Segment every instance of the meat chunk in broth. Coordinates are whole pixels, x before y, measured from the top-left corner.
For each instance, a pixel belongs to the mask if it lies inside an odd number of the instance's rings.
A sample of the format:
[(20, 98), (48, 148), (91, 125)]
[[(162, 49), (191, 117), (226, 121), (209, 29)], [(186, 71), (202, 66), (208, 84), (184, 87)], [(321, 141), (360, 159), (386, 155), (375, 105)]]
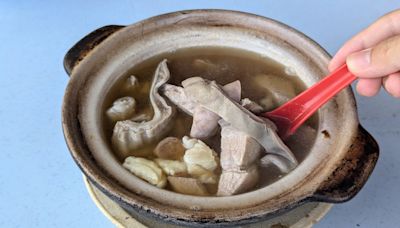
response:
[(194, 138), (202, 139), (206, 139), (211, 136), (214, 135), (217, 131), (219, 116), (216, 114), (198, 105), (195, 109), (193, 116), (193, 120), (192, 125), (190, 132), (190, 136)]
[(197, 104), (187, 97), (182, 87), (169, 84), (165, 84), (161, 89), (162, 92), (164, 96), (165, 96), (181, 110), (183, 111), (187, 114), (192, 116), (195, 111)]
[(255, 165), (244, 171), (223, 171), (221, 175), (218, 187), (217, 196), (226, 196), (230, 195), (239, 194), (247, 191), (252, 189), (257, 183), (259, 179), (259, 172), (258, 167)]
[(246, 170), (249, 166), (253, 165), (260, 156), (262, 148), (260, 144), (254, 139), (241, 131), (236, 129), (229, 124), (223, 120), (220, 120), (221, 130), (221, 152), (220, 157), (221, 165), (222, 169), (227, 170)]

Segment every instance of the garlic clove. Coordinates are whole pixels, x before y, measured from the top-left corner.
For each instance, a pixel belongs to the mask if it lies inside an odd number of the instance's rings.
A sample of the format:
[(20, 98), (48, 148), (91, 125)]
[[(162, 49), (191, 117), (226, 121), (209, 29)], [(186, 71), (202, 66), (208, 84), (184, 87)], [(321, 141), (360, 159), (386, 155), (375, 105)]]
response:
[(126, 158), (122, 166), (140, 178), (147, 181), (147, 182), (160, 188), (164, 188), (166, 186), (167, 180), (165, 175), (160, 167), (154, 162), (148, 159), (131, 156)]
[(187, 174), (187, 167), (185, 163), (180, 161), (170, 160), (160, 159), (158, 158), (154, 160), (155, 163), (160, 166), (163, 171), (168, 175), (173, 176), (177, 175), (180, 176)]
[(216, 152), (209, 147), (203, 142), (201, 140), (197, 140), (197, 142), (190, 149), (186, 150), (185, 154), (183, 158), (183, 159), (188, 166), (193, 165), (198, 165), (210, 171), (214, 171), (218, 166), (218, 158)]

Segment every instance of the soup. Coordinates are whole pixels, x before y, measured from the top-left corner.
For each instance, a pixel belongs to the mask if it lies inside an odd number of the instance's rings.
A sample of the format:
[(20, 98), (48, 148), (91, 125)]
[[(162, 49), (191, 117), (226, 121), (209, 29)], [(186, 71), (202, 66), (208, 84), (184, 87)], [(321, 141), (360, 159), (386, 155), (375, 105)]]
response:
[[(272, 60), (250, 52), (227, 48), (203, 48), (184, 49), (171, 53), (167, 53), (150, 59), (134, 67), (114, 85), (106, 97), (103, 109), (104, 116), (103, 120), (104, 134), (116, 156), (126, 168), (139, 177), (154, 185), (185, 194), (200, 195), (228, 195), (244, 193), (272, 183), (288, 173), (279, 165), (280, 161), (274, 153), (270, 154), (259, 140), (253, 138), (236, 127), (242, 123), (230, 123), (225, 120), (233, 117), (222, 118), (211, 111), (207, 104), (200, 105), (192, 102), (193, 110), (189, 111), (170, 95), (179, 91), (189, 92), (191, 85), (180, 87), (185, 81), (194, 83), (192, 98), (198, 95), (195, 89), (202, 85), (210, 89), (227, 101), (229, 107), (238, 109), (244, 107), (254, 113), (258, 113), (274, 109), (305, 89), (304, 84), (287, 68)], [(154, 121), (156, 114), (164, 121), (170, 121), (170, 126), (161, 135), (149, 140), (142, 140), (138, 146), (120, 146), (115, 141), (127, 139), (116, 135), (118, 129), (127, 120), (137, 126)], [(292, 136), (284, 141), (296, 161), (296, 165), (304, 159), (314, 142), (318, 120), (314, 116)], [(149, 94), (156, 73), (165, 74), (160, 66), (164, 58), (164, 65), (170, 76), (168, 81), (158, 89), (166, 106), (170, 106), (168, 116), (154, 110)], [(260, 159), (264, 154), (269, 154), (266, 160), (268, 164), (263, 165)], [(228, 96), (236, 91), (239, 95), (238, 100)], [(164, 155), (170, 149), (175, 155)], [(251, 115), (242, 110), (241, 115)], [(243, 149), (232, 148), (234, 144)], [(208, 126), (211, 122), (218, 127)], [(198, 158), (202, 156), (201, 151), (207, 158)], [(159, 95), (154, 94), (153, 100)], [(191, 142), (193, 148), (188, 147)], [(193, 150), (194, 146), (200, 150)], [(257, 176), (256, 180), (251, 176)]]

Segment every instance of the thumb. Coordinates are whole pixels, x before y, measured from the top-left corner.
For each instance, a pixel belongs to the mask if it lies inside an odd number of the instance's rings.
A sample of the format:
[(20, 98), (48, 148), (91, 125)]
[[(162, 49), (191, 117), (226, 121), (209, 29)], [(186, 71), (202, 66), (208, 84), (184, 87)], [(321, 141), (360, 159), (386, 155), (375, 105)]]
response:
[(400, 35), (398, 35), (385, 40), (373, 47), (359, 52), (354, 53), (347, 57), (346, 63), (350, 71), (355, 75), (362, 78), (371, 78), (382, 77), (400, 70)]

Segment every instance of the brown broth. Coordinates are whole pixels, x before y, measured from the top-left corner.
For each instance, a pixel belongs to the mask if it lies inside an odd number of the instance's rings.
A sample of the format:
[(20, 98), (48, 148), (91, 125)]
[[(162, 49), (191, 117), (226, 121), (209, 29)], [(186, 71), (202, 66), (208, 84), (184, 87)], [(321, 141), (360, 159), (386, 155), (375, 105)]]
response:
[[(213, 80), (222, 85), (236, 80), (240, 80), (242, 87), (242, 98), (249, 98), (256, 101), (270, 95), (264, 86), (257, 84), (253, 79), (255, 75), (262, 74), (267, 74), (280, 76), (280, 80), (284, 81), (288, 87), (294, 87), (295, 93), (297, 94), (304, 90), (305, 86), (299, 78), (286, 73), (284, 66), (268, 58), (247, 51), (228, 48), (203, 47), (199, 48), (182, 49), (175, 52), (167, 53), (154, 57), (132, 68), (110, 91), (106, 96), (103, 112), (110, 107), (113, 101), (118, 98), (125, 96), (131, 96), (136, 98), (138, 114), (143, 110), (151, 111), (148, 95), (152, 77), (159, 62), (163, 59), (167, 59), (169, 68), (171, 75), (170, 84), (180, 85), (180, 82), (187, 78), (195, 76), (200, 76), (209, 80)], [(178, 113), (175, 119), (174, 127), (167, 135), (180, 138), (185, 135), (189, 135), (192, 118), (178, 109)], [(305, 158), (309, 151), (310, 146), (305, 149), (304, 145), (309, 145), (313, 145), (316, 134), (304, 141), (294, 140), (287, 141), (288, 146), (293, 152), (300, 162)], [(282, 175), (277, 169), (271, 167), (267, 168), (261, 168), (261, 172), (266, 174), (259, 176), (268, 177), (260, 180), (258, 187), (265, 186), (279, 179)], [(127, 92), (120, 89), (123, 83), (130, 75), (134, 75), (138, 78), (141, 88), (134, 92)], [(213, 137), (205, 142), (218, 153), (220, 152), (220, 134), (217, 134)], [(152, 152), (158, 141), (140, 149), (140, 154), (144, 157), (153, 158)], [(112, 130), (114, 124), (105, 117), (103, 123), (105, 136), (111, 140)], [(316, 130), (318, 122), (317, 116), (315, 116), (306, 123)], [(119, 156), (116, 152), (116, 156), (121, 162), (126, 158)], [(280, 105), (275, 99), (274, 104), (274, 108)], [(296, 133), (291, 139), (296, 139)]]

